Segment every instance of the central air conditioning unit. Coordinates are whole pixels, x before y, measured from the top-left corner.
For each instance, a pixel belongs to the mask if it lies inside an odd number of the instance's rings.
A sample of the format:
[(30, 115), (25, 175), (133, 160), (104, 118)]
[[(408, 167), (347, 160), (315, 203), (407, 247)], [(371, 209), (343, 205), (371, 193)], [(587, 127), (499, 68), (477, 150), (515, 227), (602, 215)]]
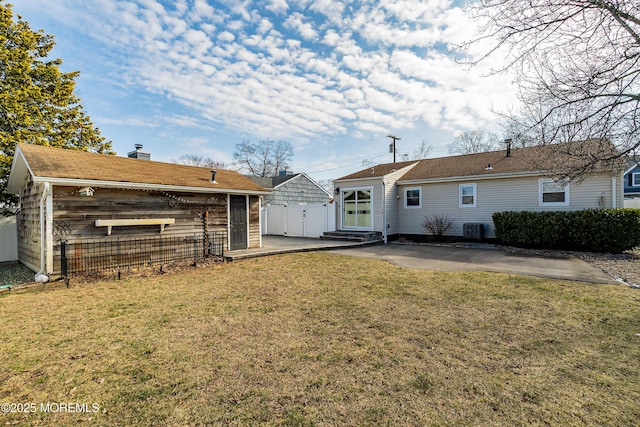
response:
[(484, 223), (463, 223), (463, 235), (464, 239), (482, 241), (484, 237)]

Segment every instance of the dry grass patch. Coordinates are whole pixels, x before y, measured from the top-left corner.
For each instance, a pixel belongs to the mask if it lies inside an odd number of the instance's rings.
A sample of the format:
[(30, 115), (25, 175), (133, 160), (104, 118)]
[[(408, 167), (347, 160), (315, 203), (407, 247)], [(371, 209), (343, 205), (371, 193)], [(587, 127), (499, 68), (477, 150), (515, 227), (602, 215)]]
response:
[(173, 275), (86, 284), (0, 296), (0, 347), (0, 403), (74, 402), (100, 405), (97, 413), (60, 413), (0, 414), (0, 422), (28, 425), (228, 425), (617, 425), (635, 425), (640, 417), (640, 337), (640, 293), (630, 288), (546, 280), (490, 273), (440, 273), (403, 269), (380, 261), (338, 256), (328, 253), (306, 253), (263, 258), (198, 269)]

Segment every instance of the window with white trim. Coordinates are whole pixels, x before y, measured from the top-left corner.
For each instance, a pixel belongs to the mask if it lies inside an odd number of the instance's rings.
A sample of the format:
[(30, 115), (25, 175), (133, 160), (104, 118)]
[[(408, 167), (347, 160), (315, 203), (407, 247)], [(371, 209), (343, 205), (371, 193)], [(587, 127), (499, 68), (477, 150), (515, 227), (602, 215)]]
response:
[(636, 172), (632, 173), (632, 182), (631, 186), (636, 187), (640, 186), (640, 173)]
[(570, 204), (569, 193), (569, 183), (565, 181), (556, 181), (552, 179), (539, 179), (539, 202), (540, 206), (567, 206)]
[(476, 184), (459, 184), (459, 207), (463, 208), (470, 207), (476, 207), (477, 205)]
[(421, 187), (413, 187), (404, 189), (404, 208), (422, 208), (422, 194)]

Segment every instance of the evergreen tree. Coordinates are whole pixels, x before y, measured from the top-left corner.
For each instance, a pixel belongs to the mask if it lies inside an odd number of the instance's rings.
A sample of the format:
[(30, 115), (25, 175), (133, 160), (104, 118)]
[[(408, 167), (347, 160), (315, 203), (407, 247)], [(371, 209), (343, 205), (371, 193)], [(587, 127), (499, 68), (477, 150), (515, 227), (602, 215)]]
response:
[(14, 20), (11, 5), (0, 0), (0, 208), (7, 208), (16, 203), (16, 197), (7, 193), (6, 188), (15, 150), (17, 143), (28, 143), (108, 154), (112, 154), (110, 141), (106, 141), (85, 113), (78, 97), (74, 94), (75, 80), (80, 72), (62, 73), (59, 68), (62, 61), (58, 59), (49, 60), (47, 57), (54, 45), (53, 37), (41, 31), (33, 31), (27, 22), (19, 16)]

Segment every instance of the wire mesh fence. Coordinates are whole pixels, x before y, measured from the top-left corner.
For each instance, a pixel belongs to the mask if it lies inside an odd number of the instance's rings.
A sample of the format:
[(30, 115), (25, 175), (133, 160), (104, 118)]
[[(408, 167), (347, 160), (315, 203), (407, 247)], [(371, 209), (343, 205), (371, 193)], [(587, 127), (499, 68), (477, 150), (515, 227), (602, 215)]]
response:
[(194, 264), (206, 258), (213, 257), (223, 257), (226, 238), (226, 232), (214, 232), (207, 235), (197, 234), (184, 236), (150, 237), (127, 239), (105, 239), (70, 242), (66, 241), (60, 241), (60, 272), (63, 277), (78, 275), (89, 275), (97, 273), (164, 265), (180, 261), (193, 261)]

